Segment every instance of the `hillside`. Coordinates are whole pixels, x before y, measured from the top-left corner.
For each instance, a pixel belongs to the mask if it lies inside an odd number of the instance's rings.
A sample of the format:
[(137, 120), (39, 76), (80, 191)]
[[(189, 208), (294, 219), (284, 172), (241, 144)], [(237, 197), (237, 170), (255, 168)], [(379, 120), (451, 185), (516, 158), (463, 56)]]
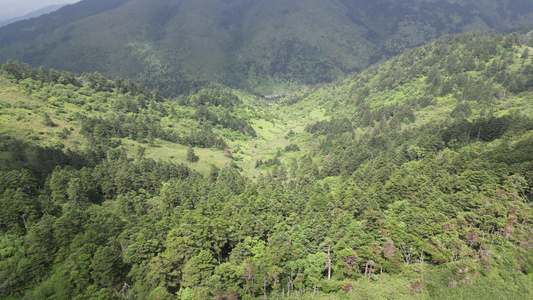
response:
[(0, 68), (0, 299), (264, 299), (490, 299), (531, 298), (533, 266), (533, 124), (532, 37), (518, 34), (502, 35), (478, 32), (446, 36), (328, 85), (296, 91), (283, 98), (267, 99), (214, 83), (189, 94), (169, 99), (129, 79), (108, 80), (98, 73), (79, 74), (37, 68), (12, 60)]
[(42, 66), (80, 73), (98, 71), (108, 77), (127, 77), (160, 90), (165, 96), (174, 96), (208, 82), (215, 82), (263, 94), (290, 91), (300, 86), (333, 81), (354, 71), (363, 69), (372, 63), (447, 34), (476, 30), (507, 32), (515, 31), (524, 32), (531, 30), (533, 15), (533, 6), (527, 0), (515, 1), (490, 0), (476, 1), (400, 1), (394, 0), (374, 1), (332, 0), (328, 1), (308, 0), (285, 1), (245, 0), (186, 0), (178, 1), (162, 0), (150, 1), (148, 6), (146, 0), (85, 0), (46, 16), (0, 28), (0, 61), (11, 59), (27, 62), (35, 67)]

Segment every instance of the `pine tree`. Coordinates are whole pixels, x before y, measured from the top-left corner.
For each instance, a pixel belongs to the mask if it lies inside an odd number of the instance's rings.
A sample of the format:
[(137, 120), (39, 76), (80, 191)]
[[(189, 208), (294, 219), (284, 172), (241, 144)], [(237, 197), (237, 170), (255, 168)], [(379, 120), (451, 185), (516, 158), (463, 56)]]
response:
[(187, 152), (187, 161), (192, 162), (196, 162), (200, 159), (199, 158), (195, 153), (193, 147), (189, 145)]

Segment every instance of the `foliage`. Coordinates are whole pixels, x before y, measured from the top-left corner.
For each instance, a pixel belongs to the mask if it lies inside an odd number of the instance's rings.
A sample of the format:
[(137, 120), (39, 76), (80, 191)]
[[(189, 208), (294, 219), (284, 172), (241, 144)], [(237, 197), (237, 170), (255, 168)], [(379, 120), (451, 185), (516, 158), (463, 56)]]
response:
[[(109, 77), (128, 77), (160, 90), (166, 96), (176, 96), (184, 92), (200, 90), (206, 82), (216, 82), (265, 94), (292, 90), (297, 86), (330, 82), (367, 67), (372, 63), (424, 44), (444, 35), (479, 30), (507, 33), (514, 31), (525, 33), (531, 29), (533, 8), (527, 0), (501, 1), (492, 0), (474, 1), (400, 1), (396, 0), (368, 1), (340, 0), (332, 2), (297, 0), (291, 2), (235, 0), (231, 1), (187, 0), (183, 3), (170, 3), (165, 0), (152, 1), (150, 7), (146, 6), (145, 0), (115, 1), (94, 0), (65, 7), (51, 14), (2, 27), (0, 31), (0, 60), (15, 59), (27, 62), (35, 66), (41, 65), (75, 72), (98, 71)], [(70, 78), (61, 78), (66, 83)]]
[[(0, 149), (0, 297), (38, 299), (57, 298), (80, 299), (246, 299), (261, 298), (342, 299), (346, 298), (453, 299), (531, 297), (533, 239), (533, 123), (529, 74), (532, 59), (525, 55), (529, 38), (522, 36), (475, 33), (442, 38), (339, 82), (271, 101), (217, 85), (174, 99), (164, 99), (157, 93), (126, 79), (108, 80), (97, 74), (76, 74), (36, 68), (12, 60), (2, 67), (0, 82), (2, 101)], [(182, 151), (174, 160), (154, 160), (147, 152), (180, 146)], [(195, 169), (217, 152), (226, 161), (202, 173)], [(254, 133), (239, 129), (244, 124), (255, 127)], [(55, 126), (43, 125), (48, 118)]]

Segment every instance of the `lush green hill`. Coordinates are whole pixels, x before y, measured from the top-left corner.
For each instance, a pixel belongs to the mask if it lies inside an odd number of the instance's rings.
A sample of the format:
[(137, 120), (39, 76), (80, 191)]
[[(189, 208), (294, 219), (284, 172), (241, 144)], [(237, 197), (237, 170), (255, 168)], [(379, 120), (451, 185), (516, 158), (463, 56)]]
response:
[(34, 66), (43, 66), (80, 73), (98, 71), (111, 78), (117, 76), (128, 77), (160, 90), (164, 95), (174, 95), (206, 81), (216, 82), (265, 94), (290, 90), (303, 85), (332, 81), (354, 71), (363, 69), (371, 63), (446, 34), (477, 30), (504, 32), (517, 31), (527, 32), (532, 29), (533, 8), (529, 1), (486, 0), (482, 1), (376, 1), (332, 0), (328, 1), (308, 0), (287, 1), (243, 0), (222, 1), (216, 0), (151, 1), (141, 0), (115, 1), (85, 0), (40, 18), (21, 22), (0, 29), (0, 61), (15, 59), (29, 63)]
[(111, 81), (97, 73), (75, 74), (31, 67), (11, 60), (0, 71), (0, 299), (252, 299), (256, 298), (309, 299), (495, 299), (532, 298), (533, 264), (533, 113), (531, 37), (514, 34), (506, 36), (478, 32), (445, 37), (333, 83), (270, 100), (214, 83), (189, 95), (168, 99), (128, 78)]

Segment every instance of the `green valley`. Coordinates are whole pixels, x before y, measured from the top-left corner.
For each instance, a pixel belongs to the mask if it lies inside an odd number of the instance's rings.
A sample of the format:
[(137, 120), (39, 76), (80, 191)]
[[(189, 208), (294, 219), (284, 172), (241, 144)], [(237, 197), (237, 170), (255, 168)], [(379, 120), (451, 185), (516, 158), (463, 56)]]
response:
[[(533, 296), (533, 93), (533, 40), (530, 35), (473, 32), (446, 36), (331, 83), (295, 89), (283, 97), (269, 99), (218, 83), (201, 84), (186, 94), (167, 97), (131, 79), (109, 79), (97, 72), (70, 73), (9, 60), (0, 70), (0, 299), (481, 299), (527, 299)], [(217, 5), (232, 5), (239, 1), (226, 1)]]

